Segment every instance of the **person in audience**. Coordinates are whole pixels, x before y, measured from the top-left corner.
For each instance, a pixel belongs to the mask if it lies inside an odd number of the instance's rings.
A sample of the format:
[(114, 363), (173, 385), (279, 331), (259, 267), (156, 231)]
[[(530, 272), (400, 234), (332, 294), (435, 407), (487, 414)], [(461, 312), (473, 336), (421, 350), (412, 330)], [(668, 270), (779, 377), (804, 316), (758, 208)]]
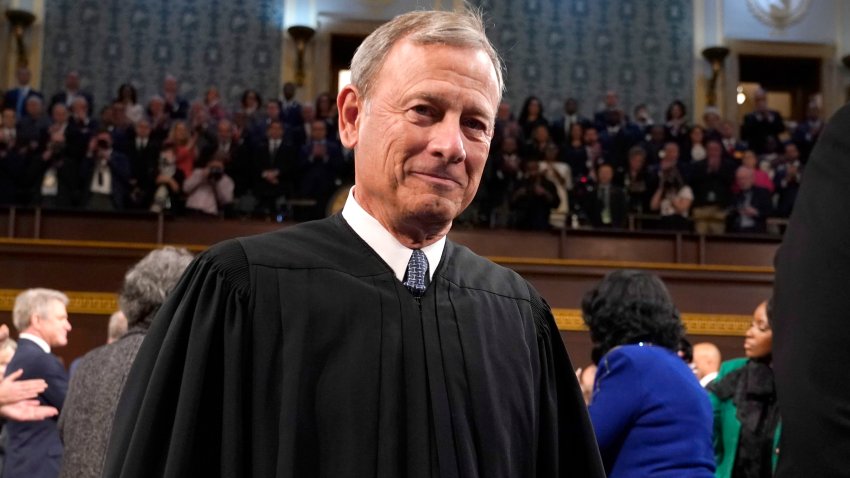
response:
[(730, 232), (741, 233), (766, 233), (766, 221), (772, 211), (772, 204), (770, 192), (756, 185), (754, 178), (754, 170), (746, 166), (740, 166), (736, 172), (736, 180), (737, 192), (733, 199), (732, 208), (727, 217), (728, 222), (727, 228)]
[(604, 161), (610, 163), (617, 169), (624, 169), (628, 158), (628, 150), (639, 141), (639, 134), (625, 122), (623, 113), (619, 110), (611, 110), (606, 113), (606, 120), (605, 127), (599, 130), (599, 140), (603, 151)]
[(640, 103), (634, 107), (633, 114), (634, 120), (633, 124), (638, 128), (639, 133), (638, 140), (643, 141), (645, 136), (649, 129), (655, 123), (649, 111), (649, 107), (644, 103)]
[(535, 96), (528, 96), (525, 100), (518, 118), (518, 123), (522, 131), (523, 138), (531, 138), (533, 130), (539, 125), (543, 125), (548, 128), (549, 124), (544, 115), (543, 105), (539, 98)]
[(693, 125), (688, 134), (688, 138), (685, 143), (684, 150), (685, 154), (683, 155), (682, 160), (687, 163), (698, 163), (706, 158), (706, 143), (705, 130), (700, 125)]
[(585, 130), (581, 123), (573, 123), (570, 129), (568, 138), (566, 142), (561, 148), (561, 155), (562, 161), (569, 165), (571, 171), (575, 179), (587, 175), (589, 171), (588, 154), (588, 150), (585, 141)]
[(190, 177), (194, 168), (197, 155), (196, 145), (197, 145), (198, 136), (196, 132), (190, 130), (184, 121), (175, 121), (171, 127), (167, 141), (173, 144), (174, 151), (176, 156), (176, 165), (183, 173), (186, 178)]
[(125, 114), (129, 121), (134, 124), (141, 120), (145, 114), (145, 110), (143, 106), (138, 103), (138, 96), (135, 87), (129, 83), (125, 83), (120, 85), (117, 93), (116, 100), (124, 104), (125, 108)]
[(224, 211), (224, 208), (233, 202), (234, 181), (225, 173), (224, 158), (217, 154), (203, 167), (195, 168), (192, 173), (183, 183), (183, 191), (186, 196), (185, 206), (187, 211), (212, 216), (217, 216)]
[(722, 137), (721, 129), (722, 125), (722, 117), (718, 108), (714, 106), (709, 106), (705, 108), (703, 115), (703, 124), (705, 129), (704, 134), (706, 141), (714, 139), (720, 141)]
[(162, 143), (157, 166), (154, 176), (154, 187), (150, 210), (156, 213), (167, 211), (179, 213), (183, 211), (184, 199), (182, 192), (182, 186), (186, 177), (184, 172), (178, 165), (178, 148), (172, 139), (167, 139)]
[(221, 101), (220, 93), (217, 87), (211, 85), (206, 91), (204, 95), (204, 100), (203, 104), (209, 118), (213, 121), (219, 121), (228, 117), (229, 115)]
[(82, 203), (86, 209), (100, 211), (119, 211), (124, 209), (129, 192), (131, 172), (130, 160), (123, 154), (113, 148), (111, 135), (105, 131), (90, 139), (87, 154), (81, 159), (80, 170), (81, 181), (80, 190), (83, 194)]
[(710, 342), (701, 342), (693, 345), (693, 368), (696, 375), (700, 382), (700, 385), (705, 388), (709, 384), (716, 379), (721, 363), (721, 353), (718, 347), (714, 344)]
[(557, 208), (552, 210), (550, 216), (550, 224), (556, 228), (563, 228), (566, 223), (566, 218), (570, 210), (569, 194), (573, 187), (571, 170), (568, 164), (559, 160), (559, 148), (553, 143), (549, 143), (544, 152), (543, 159), (539, 164), (543, 177), (551, 182), (555, 185), (560, 203)]
[(678, 156), (679, 146), (673, 142), (668, 142), (663, 150), (665, 154), (659, 166), (658, 177), (658, 185), (650, 201), (650, 209), (659, 213), (661, 217), (657, 226), (662, 230), (679, 231), (689, 231), (691, 228), (689, 220), (690, 210), (694, 198), (692, 188), (686, 184), (678, 166)]
[(285, 129), (296, 127), (303, 123), (301, 111), (301, 106), (295, 98), (296, 90), (296, 85), (291, 82), (287, 82), (283, 85), (280, 98), (281, 118), (284, 124)]
[(589, 410), (608, 477), (714, 477), (715, 467), (712, 445), (712, 414), (711, 403), (693, 373), (676, 352), (684, 333), (684, 326), (665, 286), (657, 276), (642, 271), (619, 270), (610, 273), (583, 297), (582, 316), (589, 329), (595, 353), (600, 357)]
[(493, 144), (496, 146), (501, 145), (504, 138), (509, 136), (521, 141), (522, 139), (522, 128), (519, 124), (512, 111), (510, 103), (502, 101), (498, 108), (495, 122)]
[(41, 149), (44, 145), (43, 141), (45, 133), (52, 121), (45, 112), (43, 100), (36, 96), (32, 96), (27, 99), (25, 106), (27, 114), (24, 118), (17, 118), (18, 130), (18, 144), (23, 147), (27, 147), (27, 152), (31, 153)]
[(6, 91), (4, 95), (4, 104), (15, 109), (16, 114), (18, 118), (23, 118), (27, 116), (25, 105), (28, 98), (34, 96), (43, 100), (43, 94), (30, 86), (31, 74), (30, 70), (26, 67), (19, 67), (16, 71), (16, 76), (17, 86)]
[(69, 208), (76, 205), (78, 193), (79, 173), (78, 163), (81, 158), (75, 157), (68, 145), (69, 114), (64, 104), (54, 104), (51, 115), (51, 124), (45, 132), (42, 142), (46, 145), (41, 153), (40, 161), (33, 162), (32, 186), (33, 196), (41, 207)]
[(315, 205), (307, 208), (303, 213), (303, 219), (317, 219), (325, 216), (325, 206), (336, 188), (338, 175), (343, 161), (341, 148), (338, 143), (327, 138), (327, 122), (315, 118), (310, 129), (310, 141), (301, 148), (296, 173), (300, 179), (300, 188), (299, 195), (303, 198), (315, 201)]
[[(38, 288), (24, 290), (16, 297), (13, 312), (13, 322), (19, 333), (18, 347), (12, 359), (7, 366), (7, 373), (23, 369), (20, 379), (41, 378), (48, 385), (37, 397), (42, 405), (52, 407), (58, 411), (62, 411), (68, 383), (68, 374), (56, 356), (51, 354), (53, 348), (67, 346), (68, 334), (72, 329), (66, 309), (69, 300), (66, 295), (56, 290)], [(22, 422), (10, 421), (4, 426), (8, 433), (3, 474), (4, 478), (55, 478), (58, 474), (62, 459), (62, 444), (59, 437), (56, 419), (52, 418), (40, 421)]]
[[(753, 171), (754, 183), (757, 186), (766, 190), (772, 194), (774, 191), (775, 186), (769, 174), (760, 167), (758, 158), (754, 151), (749, 149), (744, 151), (741, 160), (741, 166), (751, 169)], [(736, 184), (733, 188), (733, 192), (736, 193), (740, 190)]]
[(279, 120), (274, 120), (269, 124), (266, 136), (266, 140), (256, 146), (252, 156), (254, 163), (252, 169), (254, 173), (253, 181), (253, 192), (257, 200), (257, 213), (265, 217), (274, 217), (280, 212), (281, 200), (286, 197), (292, 197), (296, 184), (294, 175), (297, 158), (297, 153), (293, 147), (284, 140), (284, 124)]
[(146, 209), (150, 206), (155, 188), (156, 175), (161, 147), (161, 143), (151, 136), (152, 132), (150, 121), (143, 118), (134, 124), (130, 131), (124, 153), (128, 158), (130, 166), (130, 177), (128, 181), (129, 192), (128, 201), (128, 207), (135, 209)]
[(813, 148), (819, 137), (824, 127), (824, 122), (821, 116), (820, 107), (816, 101), (810, 101), (806, 110), (806, 117), (797, 125), (792, 134), (792, 140), (800, 150), (800, 159), (802, 164), (806, 164)]
[(692, 167), (691, 184), (694, 195), (694, 200), (692, 213), (695, 231), (699, 234), (721, 234), (725, 232), (727, 211), (732, 201), (732, 185), (735, 173), (735, 166), (731, 161), (724, 158), (721, 144), (716, 140), (709, 140), (706, 146), (706, 159), (700, 162)]
[(757, 307), (743, 344), (746, 357), (723, 362), (715, 380), (707, 386), (714, 411), (714, 446), (717, 466), (716, 477), (721, 478), (748, 477), (772, 477), (780, 453), (781, 415), (778, 405), (772, 363), (772, 346), (773, 336), (770, 321), (772, 302), (763, 302)]
[(587, 203), (584, 208), (590, 222), (594, 227), (603, 228), (625, 228), (627, 224), (627, 199), (624, 190), (613, 183), (614, 177), (614, 169), (611, 164), (603, 163), (597, 167), (595, 191), (587, 196)]
[(785, 132), (785, 128), (783, 119), (777, 111), (769, 109), (767, 101), (767, 91), (760, 89), (754, 94), (755, 110), (751, 113), (746, 114), (741, 128), (741, 139), (747, 143), (748, 148), (752, 149), (757, 154), (763, 154), (766, 150), (766, 146), (768, 138), (772, 138), (776, 143), (780, 141), (779, 135)]
[(615, 182), (618, 186), (622, 187), (627, 197), (627, 208), (629, 213), (640, 214), (647, 214), (651, 208), (651, 199), (656, 186), (655, 183), (656, 178), (650, 174), (646, 164), (646, 151), (640, 146), (633, 146), (629, 152), (628, 168), (615, 178)]
[(246, 89), (242, 95), (240, 104), (241, 104), (240, 114), (244, 117), (247, 125), (250, 125), (261, 120), (262, 115), (261, 106), (263, 105), (261, 96), (256, 90), (250, 89)]
[(66, 136), (71, 155), (77, 158), (81, 158), (86, 154), (91, 140), (101, 128), (97, 121), (88, 115), (89, 108), (86, 100), (83, 96), (78, 96), (74, 99), (70, 110), (70, 114)]
[(742, 141), (739, 140), (736, 135), (736, 128), (734, 122), (726, 120), (722, 122), (720, 127), (721, 141), (726, 159), (731, 160), (741, 161), (744, 153), (747, 149), (747, 145)]
[(67, 396), (58, 425), (65, 451), (59, 476), (65, 478), (98, 478), (102, 476), (103, 464), (113, 419), (119, 398), (134, 358), (156, 313), (165, 299), (177, 285), (179, 279), (192, 260), (192, 256), (188, 251), (168, 246), (150, 252), (127, 271), (119, 297), (119, 305), (126, 318), (126, 333), (106, 345), (96, 348), (83, 356), (69, 383)]
[(94, 101), (93, 96), (89, 93), (81, 90), (81, 80), (78, 71), (71, 71), (66, 74), (64, 85), (64, 89), (52, 96), (49, 105), (50, 109), (54, 104), (61, 103), (65, 104), (68, 108), (73, 110), (74, 101), (77, 97), (81, 97), (85, 98), (87, 107), (87, 114), (91, 117), (94, 106)]
[(550, 220), (551, 212), (559, 206), (560, 201), (555, 184), (545, 178), (541, 171), (539, 160), (528, 160), (524, 164), (522, 181), (514, 192), (512, 198), (512, 208), (516, 216), (516, 227), (525, 230), (547, 230), (551, 228)]
[(785, 218), (790, 217), (792, 211), (799, 191), (801, 182), (803, 165), (798, 148), (794, 142), (788, 142), (785, 146), (783, 161), (776, 167), (773, 180), (777, 194), (776, 208), (775, 212), (778, 217)]
[(591, 180), (595, 181), (595, 176), (596, 168), (605, 161), (603, 145), (600, 140), (599, 132), (595, 126), (589, 125), (584, 129), (583, 136), (583, 140), (584, 144), (586, 161), (583, 169), (584, 173)]
[(152, 135), (156, 137), (160, 137), (164, 139), (169, 136), (172, 126), (172, 120), (166, 109), (166, 102), (160, 95), (154, 95), (149, 100), (147, 110), (147, 115), (151, 122), (153, 130)]
[(594, 113), (593, 123), (600, 130), (606, 127), (608, 113), (614, 111), (622, 111), (619, 101), (619, 96), (617, 92), (613, 90), (607, 90), (604, 96), (602, 108)]
[(551, 139), (548, 126), (541, 124), (539, 124), (534, 127), (530, 136), (524, 146), (522, 153), (524, 160), (543, 160), (547, 147), (554, 144)]
[(18, 126), (13, 108), (5, 108), (0, 113), (0, 204), (7, 205), (19, 204), (26, 205), (26, 193), (25, 178), (28, 168), (27, 146), (21, 146), (18, 140)]
[(482, 189), (486, 191), (486, 195), (480, 208), (480, 213), (487, 218), (487, 223), (491, 227), (513, 227), (515, 223), (515, 215), (511, 209), (512, 197), (522, 181), (522, 160), (518, 152), (518, 138), (511, 136), (504, 136), (500, 148), (492, 151), (482, 177)]
[(327, 125), (327, 130), (330, 138), (336, 140), (336, 133), (338, 130), (338, 122), (336, 106), (329, 93), (323, 92), (316, 97), (315, 106), (316, 118), (325, 121)]
[(687, 111), (684, 103), (680, 100), (675, 100), (668, 106), (665, 117), (665, 140), (674, 142), (678, 144), (680, 148), (686, 146), (690, 128), (687, 121)]
[(583, 125), (587, 124), (589, 120), (581, 115), (578, 110), (579, 106), (577, 99), (570, 97), (565, 100), (564, 105), (564, 114), (554, 121), (551, 126), (551, 134), (553, 142), (561, 148), (571, 139), (571, 131), (573, 124)]
[(655, 167), (660, 163), (662, 154), (666, 143), (665, 137), (666, 133), (664, 125), (658, 124), (650, 126), (647, 135), (647, 139), (643, 141), (640, 145), (646, 153), (646, 162), (649, 167)]
[(163, 80), (161, 97), (164, 99), (164, 109), (169, 118), (176, 120), (184, 120), (188, 119), (189, 108), (189, 104), (188, 100), (181, 96), (178, 79), (170, 74), (166, 74)]

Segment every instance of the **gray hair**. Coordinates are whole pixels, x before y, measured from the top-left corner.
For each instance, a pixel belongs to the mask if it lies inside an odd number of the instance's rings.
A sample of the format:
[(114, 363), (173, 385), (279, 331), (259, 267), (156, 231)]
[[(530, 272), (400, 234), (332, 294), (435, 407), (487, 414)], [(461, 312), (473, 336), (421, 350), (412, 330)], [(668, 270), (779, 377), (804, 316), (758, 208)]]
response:
[(33, 315), (44, 315), (48, 306), (54, 301), (59, 301), (66, 307), (70, 301), (64, 293), (56, 290), (43, 288), (32, 288), (22, 292), (16, 297), (13, 309), (13, 322), (16, 329), (20, 332), (26, 330), (30, 325), (30, 320)]
[(150, 252), (126, 273), (123, 287), (119, 295), (119, 306), (127, 318), (128, 326), (133, 326), (140, 323), (149, 321), (165, 300), (169, 293), (174, 289), (183, 273), (193, 259), (193, 255), (185, 249), (167, 246)]
[(110, 317), (108, 324), (108, 340), (113, 341), (117, 340), (123, 336), (127, 331), (127, 319), (123, 312), (119, 310), (113, 313)]
[(368, 36), (358, 48), (351, 62), (351, 83), (359, 89), (364, 99), (368, 99), (378, 73), (381, 69), (390, 50), (399, 40), (406, 39), (417, 45), (443, 45), (464, 48), (480, 49), (487, 53), (493, 64), (496, 73), (500, 99), (504, 89), (503, 70), (502, 62), (486, 35), (481, 10), (466, 8), (458, 12), (434, 11), (417, 11), (399, 15), (389, 22), (381, 26)]

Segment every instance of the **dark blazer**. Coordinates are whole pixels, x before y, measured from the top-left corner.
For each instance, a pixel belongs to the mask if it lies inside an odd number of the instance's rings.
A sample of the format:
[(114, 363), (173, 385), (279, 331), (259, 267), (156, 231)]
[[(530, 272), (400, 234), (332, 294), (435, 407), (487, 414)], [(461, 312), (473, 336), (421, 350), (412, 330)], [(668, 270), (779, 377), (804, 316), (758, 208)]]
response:
[[(63, 450), (57, 427), (57, 416), (42, 421), (24, 422), (8, 421), (5, 426), (8, 431), (8, 438), (3, 478), (54, 478), (58, 475), (61, 463)], [(41, 378), (47, 382), (48, 388), (37, 397), (42, 405), (49, 405), (61, 410), (63, 406), (68, 386), (68, 376), (64, 367), (54, 355), (46, 353), (35, 343), (23, 337), (19, 342), (16, 352), (6, 370), (7, 375), (19, 369), (24, 371), (21, 380)]]
[(794, 210), (775, 260), (776, 270), (773, 314), (770, 318), (773, 335), (773, 353), (778, 402), (783, 424), (776, 478), (805, 477), (846, 477), (850, 466), (850, 455), (847, 444), (850, 436), (850, 416), (846, 412), (850, 397), (850, 382), (844, 378), (850, 358), (850, 322), (846, 319), (850, 306), (850, 296), (847, 292), (847, 279), (850, 275), (850, 258), (847, 254), (847, 242), (850, 237), (850, 221), (845, 220), (850, 203), (847, 187), (850, 176), (847, 159), (850, 154), (850, 105), (845, 105), (829, 120), (812, 153)]
[[(25, 104), (22, 104), (20, 109), (18, 109), (18, 101), (22, 91), (18, 88), (14, 88), (7, 91), (4, 96), (4, 100), (6, 107), (10, 107), (16, 110), (17, 117), (22, 118), (26, 116)], [(31, 87), (26, 96), (27, 98), (35, 96), (43, 99), (42, 93), (32, 88)]]
[(772, 137), (777, 138), (779, 134), (785, 131), (785, 127), (782, 117), (777, 111), (770, 110), (766, 113), (761, 114), (757, 112), (750, 113), (745, 116), (741, 129), (741, 139), (747, 142), (750, 148), (754, 150), (757, 154), (761, 154), (765, 152), (767, 138)]
[(606, 224), (603, 222), (602, 215), (604, 208), (604, 200), (601, 196), (600, 191), (598, 187), (591, 193), (587, 195), (587, 203), (585, 205), (588, 218), (594, 227), (602, 227), (625, 228), (627, 224), (627, 205), (628, 203), (626, 195), (622, 188), (614, 185), (609, 185), (609, 201), (610, 223)]
[(745, 200), (745, 192), (742, 191), (736, 194), (733, 201), (733, 208), (727, 217), (729, 231), (732, 232), (749, 233), (747, 232), (761, 233), (766, 231), (766, 222), (767, 218), (772, 212), (773, 206), (770, 192), (763, 188), (753, 186), (751, 189), (752, 195), (750, 199), (750, 206), (758, 210), (759, 214), (755, 217), (753, 217), (754, 225), (750, 226), (743, 226), (741, 223), (741, 217), (737, 209), (744, 206)]
[[(118, 210), (124, 209), (129, 191), (129, 182), (131, 175), (131, 171), (129, 159), (120, 152), (113, 150), (108, 162), (112, 179), (112, 190), (111, 195), (113, 206)], [(81, 161), (80, 172), (80, 189), (83, 199), (82, 204), (86, 204), (90, 194), (90, 188), (91, 182), (95, 173), (95, 158), (86, 157)]]
[[(254, 150), (252, 155), (253, 163), (251, 168), (253, 189), (256, 196), (267, 198), (276, 198), (283, 194), (291, 195), (296, 184), (294, 174), (298, 156), (296, 151), (292, 146), (282, 142), (274, 155), (271, 154), (268, 140), (260, 143)], [(279, 182), (276, 186), (261, 177), (264, 170), (275, 169), (280, 170)]]
[(580, 124), (584, 127), (590, 124), (590, 121), (586, 118), (576, 113), (575, 121), (568, 122), (567, 116), (563, 115), (553, 122), (550, 127), (550, 135), (554, 143), (561, 146), (569, 140), (569, 130), (574, 122)]

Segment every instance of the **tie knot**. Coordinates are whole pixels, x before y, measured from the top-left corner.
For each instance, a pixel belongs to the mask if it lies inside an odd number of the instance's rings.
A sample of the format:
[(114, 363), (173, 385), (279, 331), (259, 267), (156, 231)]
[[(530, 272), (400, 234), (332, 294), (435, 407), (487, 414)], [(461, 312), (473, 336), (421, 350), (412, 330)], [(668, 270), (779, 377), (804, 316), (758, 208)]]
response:
[(404, 282), (403, 283), (410, 293), (416, 297), (421, 297), (424, 293), (427, 287), (428, 281), (428, 273), (429, 265), (426, 255), (421, 250), (417, 249), (412, 253), (408, 264)]

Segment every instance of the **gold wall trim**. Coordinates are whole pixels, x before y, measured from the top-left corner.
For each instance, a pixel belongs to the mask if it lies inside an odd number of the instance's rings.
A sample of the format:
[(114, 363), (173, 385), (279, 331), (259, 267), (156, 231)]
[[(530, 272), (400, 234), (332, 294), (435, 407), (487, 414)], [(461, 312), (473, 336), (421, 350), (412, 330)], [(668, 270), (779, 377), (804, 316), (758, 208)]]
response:
[[(64, 291), (70, 300), (67, 309), (70, 314), (77, 313), (82, 314), (105, 315), (110, 315), (118, 309), (117, 294), (113, 293), (93, 292), (84, 292)], [(14, 289), (0, 289), (0, 311), (5, 312), (10, 312), (13, 310), (15, 298), (22, 291)]]
[(0, 238), (0, 245), (18, 245), (27, 246), (50, 247), (89, 248), (90, 249), (124, 249), (149, 251), (169, 245), (175, 247), (181, 247), (194, 252), (204, 251), (209, 246), (193, 244), (162, 244), (139, 242), (104, 241), (84, 240), (42, 239), (30, 239)]
[[(685, 313), (682, 317), (689, 334), (698, 335), (733, 336), (744, 336), (751, 323), (752, 317), (745, 315)], [(110, 315), (118, 309), (117, 294), (112, 293), (71, 291), (66, 293), (70, 301), (67, 312), (72, 313), (98, 315)], [(579, 309), (555, 308), (553, 312), (559, 330), (566, 331), (587, 331)], [(12, 312), (15, 298), (21, 290), (9, 289), (0, 289), (0, 312)]]
[[(752, 317), (747, 315), (721, 314), (682, 313), (682, 318), (688, 334), (695, 335), (734, 336), (744, 336), (752, 321)], [(553, 313), (559, 330), (566, 331), (587, 331), (579, 309), (554, 308)]]

